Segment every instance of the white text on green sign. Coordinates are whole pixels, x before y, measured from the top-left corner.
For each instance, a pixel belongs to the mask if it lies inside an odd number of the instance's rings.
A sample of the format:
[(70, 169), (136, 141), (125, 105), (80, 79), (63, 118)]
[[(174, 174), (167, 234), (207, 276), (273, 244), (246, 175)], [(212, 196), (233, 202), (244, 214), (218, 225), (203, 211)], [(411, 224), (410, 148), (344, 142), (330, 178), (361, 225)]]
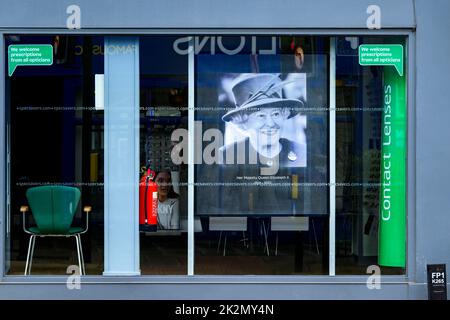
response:
[(17, 67), (18, 66), (26, 66), (53, 65), (53, 49), (52, 45), (29, 45), (10, 45), (8, 48), (8, 73), (11, 77)]
[(389, 45), (374, 44), (370, 45), (359, 45), (359, 64), (363, 66), (394, 66), (398, 72), (400, 76), (403, 76), (403, 45)]

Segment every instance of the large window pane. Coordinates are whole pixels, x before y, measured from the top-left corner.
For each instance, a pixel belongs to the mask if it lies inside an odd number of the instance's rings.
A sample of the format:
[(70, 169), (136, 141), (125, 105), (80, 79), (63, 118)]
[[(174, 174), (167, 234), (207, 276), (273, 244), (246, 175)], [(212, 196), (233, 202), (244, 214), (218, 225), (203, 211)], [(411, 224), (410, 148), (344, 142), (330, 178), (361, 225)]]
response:
[[(6, 50), (10, 49), (9, 57), (16, 53), (15, 59), (33, 59), (34, 45), (51, 45), (49, 54), (53, 59), (52, 65), (30, 66), (18, 66), (10, 77), (6, 72), (6, 98), (8, 165), (8, 200), (7, 253), (8, 259), (6, 274), (11, 275), (24, 274), (29, 244), (35, 242), (31, 274), (46, 274), (55, 275), (73, 273), (74, 269), (66, 270), (71, 265), (79, 265), (76, 235), (80, 235), (86, 274), (101, 274), (103, 270), (103, 115), (102, 107), (95, 98), (101, 98), (102, 88), (95, 89), (95, 77), (103, 73), (103, 38), (86, 36), (21, 36), (6, 36)], [(83, 233), (87, 225), (87, 213), (89, 217), (89, 230)], [(21, 222), (25, 216), (25, 231)], [(88, 205), (92, 210), (83, 210)], [(8, 51), (4, 55), (8, 60)]]
[[(172, 136), (178, 133), (187, 139), (187, 100), (188, 94), (187, 55), (179, 54), (174, 50), (173, 45), (178, 37), (159, 37), (149, 36), (140, 38), (140, 157), (142, 182), (140, 187), (142, 191), (140, 196), (150, 197), (148, 185), (145, 181), (148, 169), (155, 173), (150, 183), (156, 183), (157, 201), (157, 218), (153, 221), (149, 221), (147, 226), (143, 222), (140, 227), (140, 248), (141, 274), (175, 274), (186, 275), (187, 268), (187, 163), (178, 161), (172, 157), (172, 150), (177, 141), (172, 141)], [(146, 204), (141, 200), (141, 210), (150, 215), (151, 199)]]
[(196, 221), (195, 248), (195, 274), (328, 274), (328, 109), (328, 38), (298, 37), (249, 37), (230, 37), (199, 37), (193, 42), (206, 44), (195, 52), (195, 76), (196, 94), (195, 99), (195, 217)]
[[(140, 211), (131, 213), (140, 216), (140, 273), (152, 275), (187, 274), (189, 254), (194, 255), (195, 274), (251, 275), (328, 274), (330, 243), (335, 245), (336, 274), (366, 274), (369, 265), (381, 265), (383, 274), (404, 274), (406, 249), (406, 70), (402, 75), (392, 66), (360, 66), (358, 45), (405, 44), (405, 37), (336, 37), (336, 79), (336, 202), (335, 239), (329, 239), (330, 214), (329, 197), (329, 135), (330, 91), (330, 37), (295, 36), (140, 36), (139, 40), (140, 116), (139, 133), (140, 173)], [(52, 65), (26, 66), (19, 64), (13, 72), (6, 73), (7, 192), (6, 274), (23, 274), (33, 258), (31, 274), (67, 274), (67, 266), (85, 263), (86, 274), (101, 274), (103, 270), (104, 204), (103, 99), (104, 48), (103, 37), (79, 36), (7, 36), (5, 57), (17, 59), (26, 52), (29, 58), (35, 45), (51, 45)], [(194, 251), (188, 253), (188, 214), (194, 217)], [(194, 189), (193, 212), (188, 212), (188, 188)], [(188, 152), (194, 155), (194, 163), (188, 163)], [(188, 174), (194, 174), (193, 184), (188, 184)], [(395, 227), (389, 222), (394, 211)], [(188, 60), (192, 65), (192, 73), (188, 74)], [(88, 219), (89, 213), (89, 230), (84, 232)]]
[[(406, 183), (405, 179), (392, 183), (382, 179), (384, 175), (382, 168), (386, 168), (389, 180), (402, 173), (391, 168), (392, 153), (382, 149), (392, 146), (397, 152), (406, 150), (406, 118), (402, 118), (402, 124), (392, 116), (399, 110), (406, 115), (406, 91), (399, 92), (396, 87), (403, 88), (406, 82), (406, 71), (401, 77), (393, 66), (360, 66), (358, 60), (358, 46), (364, 44), (405, 44), (404, 37), (337, 37), (336, 78), (336, 180), (337, 184), (336, 191), (336, 274), (367, 274), (367, 268), (371, 265), (380, 265), (382, 274), (404, 274), (406, 268), (382, 263), (379, 244), (383, 241), (388, 241), (390, 247), (405, 246), (406, 240), (404, 236), (406, 227), (398, 229), (393, 233), (382, 232), (383, 203), (387, 209), (395, 201), (406, 201), (404, 190)], [(405, 209), (392, 211), (392, 215), (405, 218)], [(393, 131), (394, 125), (401, 125), (405, 129)], [(405, 166), (406, 154), (399, 161)], [(394, 103), (394, 99), (402, 99), (403, 103)], [(392, 73), (396, 79), (392, 83)]]

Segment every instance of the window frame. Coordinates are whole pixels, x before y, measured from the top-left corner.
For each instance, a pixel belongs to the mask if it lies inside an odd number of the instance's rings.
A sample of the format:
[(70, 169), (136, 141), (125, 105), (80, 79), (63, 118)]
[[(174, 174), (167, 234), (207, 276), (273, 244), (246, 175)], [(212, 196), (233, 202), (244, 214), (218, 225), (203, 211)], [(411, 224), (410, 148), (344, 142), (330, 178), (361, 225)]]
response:
[[(407, 113), (408, 117), (407, 128), (407, 168), (406, 182), (407, 223), (406, 238), (407, 258), (405, 275), (383, 276), (383, 281), (390, 283), (408, 283), (409, 279), (413, 279), (416, 271), (415, 260), (416, 238), (415, 225), (416, 220), (415, 203), (415, 169), (416, 165), (415, 156), (415, 86), (415, 31), (410, 29), (389, 29), (375, 30), (351, 29), (268, 29), (207, 29), (203, 30), (195, 29), (140, 29), (132, 33), (126, 30), (96, 29), (86, 29), (73, 31), (65, 29), (16, 29), (0, 30), (0, 49), (4, 55), (0, 67), (0, 71), (3, 75), (0, 80), (0, 92), (2, 96), (0, 100), (0, 123), (4, 128), (0, 134), (1, 143), (0, 148), (0, 167), (4, 169), (0, 173), (0, 189), (4, 190), (4, 198), (0, 205), (0, 240), (2, 244), (0, 252), (0, 282), (11, 283), (65, 283), (67, 276), (10, 276), (5, 274), (6, 250), (5, 252), (6, 232), (5, 228), (7, 199), (6, 192), (6, 116), (6, 91), (4, 77), (7, 64), (7, 58), (5, 54), (5, 36), (12, 34), (34, 35), (45, 34), (108, 36), (129, 34), (134, 36), (149, 35), (177, 35), (181, 36), (210, 35), (246, 35), (250, 36), (269, 35), (328, 36), (332, 39), (338, 36), (406, 36), (406, 65)], [(366, 283), (367, 275), (336, 275), (330, 271), (329, 275), (269, 275), (265, 276), (227, 275), (194, 275), (194, 270), (189, 270), (189, 261), (192, 260), (192, 267), (194, 262), (193, 252), (189, 256), (189, 250), (193, 250), (194, 227), (193, 210), (188, 215), (188, 240), (192, 237), (192, 247), (188, 249), (188, 274), (180, 276), (141, 275), (137, 276), (116, 276), (112, 277), (99, 275), (82, 277), (84, 283), (221, 283), (225, 284), (236, 283), (296, 283), (300, 284), (327, 283), (332, 279), (332, 283)], [(188, 76), (194, 66), (189, 57)], [(331, 243), (332, 239), (331, 234), (336, 230), (330, 228), (330, 258), (332, 250)], [(189, 90), (196, 84), (189, 80)], [(191, 200), (187, 207), (193, 206), (193, 196)], [(189, 105), (193, 102), (189, 95)], [(329, 132), (331, 138), (331, 126)], [(330, 100), (332, 95), (330, 90)]]

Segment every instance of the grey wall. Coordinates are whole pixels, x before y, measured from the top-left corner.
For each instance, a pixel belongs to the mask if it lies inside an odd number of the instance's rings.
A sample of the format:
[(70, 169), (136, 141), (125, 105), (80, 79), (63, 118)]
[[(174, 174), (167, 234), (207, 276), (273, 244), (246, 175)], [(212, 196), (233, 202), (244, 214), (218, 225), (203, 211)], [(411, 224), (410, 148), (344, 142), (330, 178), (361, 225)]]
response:
[(0, 299), (21, 299), (25, 297), (29, 299), (43, 299), (43, 296), (53, 299), (130, 299), (134, 300), (141, 299), (165, 299), (169, 300), (180, 299), (199, 299), (212, 300), (235, 299), (287, 299), (385, 299), (389, 300), (402, 299), (409, 299), (409, 295), (407, 285), (384, 285), (381, 290), (368, 290), (364, 285), (348, 284), (342, 285), (294, 284), (272, 285), (269, 289), (267, 284), (205, 284), (201, 285), (197, 284), (189, 285), (185, 284), (177, 285), (147, 284), (124, 285), (82, 284), (80, 290), (67, 290), (66, 286), (61, 284), (31, 285), (11, 285), (5, 284), (0, 287)]
[[(415, 260), (411, 261), (409, 267), (413, 272), (407, 285), (404, 279), (392, 279), (390, 284), (384, 283), (381, 290), (368, 290), (365, 285), (365, 277), (310, 278), (309, 284), (280, 284), (271, 290), (261, 284), (239, 284), (239, 290), (232, 284), (105, 284), (84, 284), (81, 291), (68, 291), (63, 284), (39, 284), (39, 278), (35, 284), (19, 284), (19, 278), (3, 278), (0, 287), (0, 298), (134, 298), (279, 298), (319, 298), (323, 299), (350, 298), (380, 298), (387, 299), (426, 298), (426, 263), (445, 263), (450, 266), (450, 191), (447, 186), (450, 179), (450, 142), (450, 127), (447, 123), (450, 115), (450, 0), (290, 0), (278, 1), (260, 0), (244, 1), (240, 0), (218, 1), (198, 0), (148, 1), (138, 0), (116, 1), (101, 0), (97, 1), (15, 0), (0, 0), (0, 32), (15, 32), (29, 28), (51, 31), (55, 28), (65, 29), (66, 19), (65, 8), (70, 4), (80, 4), (82, 11), (82, 31), (121, 31), (125, 28), (225, 28), (294, 28), (299, 32), (304, 28), (357, 28), (364, 32), (367, 15), (364, 11), (370, 3), (382, 6), (382, 28), (416, 28), (415, 45), (412, 54), (415, 58), (415, 89), (412, 95), (416, 119), (408, 124), (414, 132), (416, 149), (412, 153), (416, 161), (415, 184), (408, 184), (408, 189), (416, 192), (413, 201), (415, 216), (410, 216), (414, 224), (408, 239)], [(4, 154), (0, 154), (0, 165), (4, 163)], [(206, 283), (209, 278), (196, 278)], [(1, 107), (5, 96), (0, 96)], [(3, 228), (4, 214), (0, 218)], [(2, 144), (0, 151), (5, 152)], [(233, 278), (237, 283), (240, 278)], [(270, 278), (275, 281), (280, 278)]]
[(341, 1), (319, 0), (229, 0), (225, 1), (213, 0), (136, 0), (128, 1), (106, 0), (64, 0), (60, 1), (44, 0), (39, 1), (31, 0), (1, 0), (0, 27), (22, 27), (26, 25), (32, 27), (42, 27), (65, 28), (67, 16), (65, 12), (68, 5), (75, 4), (80, 5), (82, 16), (82, 28), (266, 28), (297, 28), (301, 27), (316, 28), (365, 28), (367, 19), (366, 8), (371, 4), (379, 4), (382, 8), (383, 27), (387, 28), (396, 27), (414, 27), (414, 17), (412, 0), (349, 0)]

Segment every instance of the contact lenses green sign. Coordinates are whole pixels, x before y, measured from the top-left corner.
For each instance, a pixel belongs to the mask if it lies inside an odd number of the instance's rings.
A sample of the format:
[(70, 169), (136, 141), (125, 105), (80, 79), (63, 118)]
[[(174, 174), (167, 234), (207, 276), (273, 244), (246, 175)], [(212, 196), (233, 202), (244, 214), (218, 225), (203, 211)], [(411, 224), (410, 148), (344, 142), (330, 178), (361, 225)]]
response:
[(359, 45), (359, 64), (363, 66), (393, 66), (398, 72), (400, 76), (403, 76), (403, 68), (404, 64), (403, 53), (403, 45), (397, 44), (372, 44), (368, 45)]
[(383, 68), (383, 96), (384, 94), (382, 121), (381, 176), (380, 203), (379, 264), (383, 266), (400, 267), (405, 267), (406, 261), (406, 161), (407, 127), (406, 81), (403, 75), (403, 57), (401, 57), (402, 65), (396, 65), (396, 68), (388, 67)]
[(19, 66), (47, 66), (53, 64), (53, 49), (52, 45), (33, 45), (10, 45), (8, 48), (8, 73), (11, 77), (15, 70)]
[(381, 153), (381, 162), (380, 213), (379, 244), (378, 249), (379, 253), (378, 260), (379, 265), (394, 267), (405, 267), (406, 263), (406, 160), (407, 130), (406, 76), (404, 78), (404, 61), (403, 44), (372, 44), (359, 46), (359, 64), (363, 66), (383, 66), (383, 105), (381, 138), (382, 142)]

